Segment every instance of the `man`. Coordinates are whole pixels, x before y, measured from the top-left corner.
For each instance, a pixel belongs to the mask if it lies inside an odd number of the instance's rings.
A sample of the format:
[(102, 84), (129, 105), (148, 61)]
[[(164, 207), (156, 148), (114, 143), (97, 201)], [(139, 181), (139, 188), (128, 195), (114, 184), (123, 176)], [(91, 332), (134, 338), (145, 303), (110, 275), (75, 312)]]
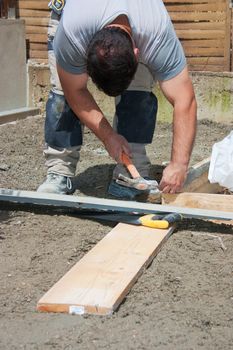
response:
[[(49, 53), (53, 87), (48, 100), (46, 110), (45, 133), (46, 148), (44, 152), (48, 169), (47, 179), (38, 189), (38, 191), (61, 193), (71, 193), (75, 190), (71, 179), (74, 176), (81, 146), (83, 125), (91, 129), (104, 145), (109, 154), (117, 163), (109, 189), (109, 193), (115, 196), (133, 199), (139, 190), (118, 185), (115, 181), (120, 172), (128, 176), (122, 162), (122, 152), (126, 153), (133, 161), (141, 175), (148, 179), (150, 162), (146, 154), (146, 145), (152, 142), (155, 126), (157, 107), (157, 100), (151, 91), (154, 83), (158, 81), (165, 96), (174, 107), (173, 126), (173, 139), (170, 164), (164, 169), (159, 188), (165, 193), (175, 193), (181, 189), (185, 180), (196, 131), (196, 102), (192, 84), (189, 76), (183, 51), (162, 0), (120, 0), (116, 1), (106, 0), (68, 0), (63, 10), (60, 22), (60, 9), (53, 8), (49, 30)], [(113, 129), (86, 87), (89, 75), (100, 90), (111, 96), (116, 96), (116, 112)], [(55, 1), (55, 3), (61, 4), (63, 0)]]

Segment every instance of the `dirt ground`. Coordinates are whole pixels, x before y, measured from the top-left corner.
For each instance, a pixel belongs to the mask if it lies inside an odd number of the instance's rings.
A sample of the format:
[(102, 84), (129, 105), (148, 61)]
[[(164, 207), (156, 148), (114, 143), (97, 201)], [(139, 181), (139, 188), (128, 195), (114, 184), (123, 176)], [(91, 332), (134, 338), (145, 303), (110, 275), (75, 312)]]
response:
[[(44, 314), (36, 311), (36, 304), (40, 297), (59, 279), (88, 251), (111, 230), (113, 226), (63, 215), (18, 211), (0, 210), (0, 349), (48, 350), (53, 349), (109, 349), (113, 350), (148, 349), (171, 350), (222, 349), (227, 350), (233, 348), (233, 230), (225, 225), (219, 226), (194, 220), (188, 220), (182, 223), (132, 289), (124, 302), (112, 316), (75, 316), (59, 314)], [(43, 117), (39, 116), (0, 127), (0, 187), (27, 190), (35, 190), (43, 180), (46, 172), (42, 153), (43, 147)], [(77, 174), (78, 189), (75, 194), (106, 197), (106, 191), (113, 164), (100, 143), (87, 129)], [(198, 134), (192, 158), (192, 165), (210, 155), (213, 143), (220, 140), (229, 133), (233, 125), (223, 125), (204, 121), (199, 123)], [(169, 124), (158, 124), (153, 143), (148, 149), (153, 165), (169, 160), (171, 138), (171, 129)]]

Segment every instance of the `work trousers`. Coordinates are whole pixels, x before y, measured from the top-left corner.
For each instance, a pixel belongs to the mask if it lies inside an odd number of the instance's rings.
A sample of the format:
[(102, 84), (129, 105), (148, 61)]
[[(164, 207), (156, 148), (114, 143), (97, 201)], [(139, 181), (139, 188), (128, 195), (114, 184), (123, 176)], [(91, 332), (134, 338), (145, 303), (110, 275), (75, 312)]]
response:
[[(75, 175), (76, 167), (79, 159), (79, 155), (83, 140), (83, 131), (84, 127), (78, 118), (73, 112), (65, 99), (56, 69), (56, 62), (53, 49), (53, 41), (60, 17), (52, 11), (48, 31), (48, 54), (51, 77), (51, 89), (46, 106), (45, 131), (45, 145), (44, 154), (49, 173), (55, 173), (71, 177)], [(114, 118), (113, 127), (118, 133), (124, 136), (129, 143), (133, 154), (133, 160), (135, 164), (142, 176), (148, 176), (150, 162), (146, 154), (145, 146), (152, 142), (155, 127), (157, 110), (157, 98), (152, 92), (154, 82), (151, 74), (145, 65), (139, 63), (136, 74), (128, 89), (115, 99), (116, 110)], [(120, 172), (126, 175), (126, 171), (122, 165), (118, 164), (114, 170), (113, 177), (116, 178)]]

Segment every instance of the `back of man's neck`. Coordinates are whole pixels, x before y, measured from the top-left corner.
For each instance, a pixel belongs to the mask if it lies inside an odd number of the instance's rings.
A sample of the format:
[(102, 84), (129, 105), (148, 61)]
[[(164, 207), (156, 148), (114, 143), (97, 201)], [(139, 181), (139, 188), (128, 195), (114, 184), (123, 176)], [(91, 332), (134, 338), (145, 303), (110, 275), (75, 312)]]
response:
[(121, 15), (119, 16), (112, 21), (108, 26), (108, 27), (111, 26), (115, 26), (120, 28), (127, 32), (131, 37), (132, 33), (129, 21), (126, 15)]

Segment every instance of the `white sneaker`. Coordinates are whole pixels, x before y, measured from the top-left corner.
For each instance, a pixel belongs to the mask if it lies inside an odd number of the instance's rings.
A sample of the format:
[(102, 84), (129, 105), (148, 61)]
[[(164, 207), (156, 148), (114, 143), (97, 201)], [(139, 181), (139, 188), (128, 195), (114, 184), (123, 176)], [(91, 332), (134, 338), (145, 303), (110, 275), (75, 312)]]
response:
[(46, 179), (43, 184), (42, 184), (38, 187), (37, 192), (51, 193), (62, 194), (70, 194), (74, 193), (75, 189), (74, 185), (70, 177), (68, 177), (61, 175), (53, 173), (49, 173)]

